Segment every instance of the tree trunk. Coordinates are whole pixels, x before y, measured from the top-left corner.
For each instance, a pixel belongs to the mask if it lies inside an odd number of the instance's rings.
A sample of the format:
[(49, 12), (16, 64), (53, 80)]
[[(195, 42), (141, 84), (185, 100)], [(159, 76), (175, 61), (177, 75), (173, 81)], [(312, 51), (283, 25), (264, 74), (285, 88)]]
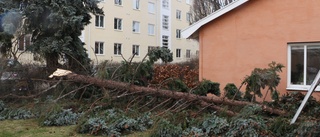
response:
[[(75, 74), (76, 73), (71, 73), (65, 75), (68, 80), (72, 80), (73, 81), (83, 83), (92, 84), (110, 89), (116, 89), (130, 92), (132, 93), (139, 92), (147, 94), (151, 94), (155, 96), (167, 97), (169, 98), (176, 99), (180, 100), (181, 99), (188, 101), (193, 101), (197, 102), (202, 106), (207, 106), (212, 103), (217, 104), (222, 104), (227, 105), (238, 106), (253, 105), (254, 103), (242, 101), (234, 101), (224, 98), (222, 98), (215, 96), (210, 97), (206, 96), (200, 96), (193, 94), (181, 92), (177, 92), (168, 90), (158, 89), (133, 85), (132, 85), (128, 83), (118, 82), (109, 80), (105, 80), (93, 77)], [(286, 112), (282, 110), (276, 109), (263, 105), (259, 104), (262, 108), (263, 110), (268, 112), (271, 113), (279, 115), (284, 115), (287, 113)], [(230, 111), (224, 111), (229, 115), (234, 115), (236, 114)], [(213, 107), (211, 106), (210, 108), (220, 109), (221, 108), (217, 106)]]

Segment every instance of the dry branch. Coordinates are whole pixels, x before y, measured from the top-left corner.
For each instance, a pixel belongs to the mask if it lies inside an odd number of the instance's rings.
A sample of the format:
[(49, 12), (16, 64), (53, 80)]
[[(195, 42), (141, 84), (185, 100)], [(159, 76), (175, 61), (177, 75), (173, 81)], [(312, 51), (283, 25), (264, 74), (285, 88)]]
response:
[[(110, 89), (116, 89), (126, 91), (131, 93), (135, 93), (152, 94), (153, 96), (157, 96), (170, 98), (178, 100), (182, 99), (186, 101), (194, 101), (202, 106), (208, 106), (208, 104), (222, 104), (226, 105), (239, 106), (254, 105), (254, 103), (242, 101), (233, 101), (228, 99), (222, 98), (215, 96), (210, 97), (206, 96), (199, 96), (194, 94), (179, 92), (177, 92), (169, 90), (157, 89), (148, 87), (144, 87), (133, 85), (126, 83), (109, 80), (106, 80), (88, 76), (80, 75), (74, 73), (70, 73), (65, 75), (65, 78), (73, 81), (83, 83), (92, 84)], [(286, 113), (285, 111), (277, 109), (272, 108), (264, 105), (260, 105), (264, 111), (275, 114), (280, 115), (285, 115)], [(220, 112), (222, 111), (225, 112), (230, 115), (235, 115), (235, 113), (231, 111), (228, 111), (220, 107), (215, 105), (211, 105), (210, 108), (213, 108)]]

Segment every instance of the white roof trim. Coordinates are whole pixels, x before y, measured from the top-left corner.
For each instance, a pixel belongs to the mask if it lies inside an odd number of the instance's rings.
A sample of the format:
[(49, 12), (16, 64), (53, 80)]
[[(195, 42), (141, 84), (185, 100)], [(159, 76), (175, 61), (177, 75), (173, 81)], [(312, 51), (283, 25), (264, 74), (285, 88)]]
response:
[(183, 38), (196, 38), (198, 36), (198, 32), (199, 28), (215, 19), (236, 8), (241, 5), (245, 3), (250, 0), (237, 0), (233, 2), (227, 5), (227, 6), (220, 9), (216, 11), (204, 18), (198, 21), (187, 28), (183, 30), (181, 34)]

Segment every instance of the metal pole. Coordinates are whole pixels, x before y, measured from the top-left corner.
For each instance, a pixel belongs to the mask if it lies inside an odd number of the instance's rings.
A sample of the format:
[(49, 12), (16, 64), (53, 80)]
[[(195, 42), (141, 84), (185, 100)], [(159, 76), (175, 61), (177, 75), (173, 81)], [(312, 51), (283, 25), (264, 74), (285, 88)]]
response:
[(300, 114), (305, 105), (309, 98), (316, 88), (318, 86), (320, 77), (320, 71), (319, 69), (318, 73), (315, 78), (308, 91), (302, 102), (295, 115), (290, 123), (291, 124), (295, 123), (295, 122)]

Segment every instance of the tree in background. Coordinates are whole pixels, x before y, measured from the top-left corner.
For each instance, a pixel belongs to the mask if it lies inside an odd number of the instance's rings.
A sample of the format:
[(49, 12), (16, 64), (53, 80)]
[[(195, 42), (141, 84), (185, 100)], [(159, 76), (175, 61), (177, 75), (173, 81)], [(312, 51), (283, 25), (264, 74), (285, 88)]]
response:
[[(44, 59), (49, 70), (54, 70), (60, 66), (59, 60), (63, 60), (68, 68), (69, 69), (77, 72), (86, 70), (90, 64), (90, 60), (83, 45), (85, 44), (79, 38), (84, 27), (90, 23), (91, 16), (90, 13), (95, 15), (103, 13), (102, 9), (98, 8), (96, 0), (25, 0), (15, 0), (12, 7), (9, 9), (1, 9), (2, 13), (7, 14), (14, 12), (22, 14), (20, 21), (20, 28), (15, 29), (15, 34), (19, 33), (23, 35), (28, 34), (32, 35), (31, 39), (32, 45), (25, 50), (32, 52), (37, 59)], [(0, 4), (7, 4), (10, 2), (5, 2), (0, 0)], [(8, 34), (5, 30), (1, 32)], [(0, 39), (0, 41), (5, 41), (4, 39)], [(7, 49), (3, 49), (4, 53)], [(2, 25), (3, 23), (3, 17), (2, 19)]]
[(215, 11), (216, 11), (233, 2), (237, 0), (193, 0), (193, 2), (192, 6), (190, 10), (191, 11), (190, 24), (192, 24), (209, 15)]

